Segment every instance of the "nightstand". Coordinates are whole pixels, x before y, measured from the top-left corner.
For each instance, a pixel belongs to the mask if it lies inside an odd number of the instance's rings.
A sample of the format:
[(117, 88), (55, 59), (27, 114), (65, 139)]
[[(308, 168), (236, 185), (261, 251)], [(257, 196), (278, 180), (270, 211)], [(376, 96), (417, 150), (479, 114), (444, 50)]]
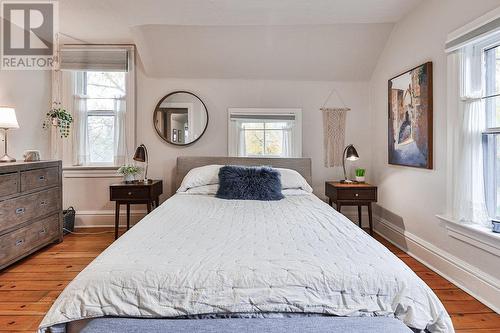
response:
[(118, 239), (118, 233), (120, 209), (121, 204), (126, 204), (127, 227), (128, 231), (130, 227), (130, 204), (146, 204), (148, 213), (151, 212), (152, 206), (157, 207), (159, 204), (159, 197), (162, 193), (163, 187), (161, 180), (153, 180), (146, 183), (142, 182), (125, 183), (125, 182), (110, 185), (110, 201), (116, 201), (115, 214), (115, 239)]
[(342, 206), (358, 206), (358, 221), (359, 227), (361, 227), (362, 219), (361, 210), (362, 206), (367, 206), (368, 208), (370, 235), (373, 235), (372, 208), (371, 203), (377, 201), (377, 187), (366, 183), (351, 183), (329, 182), (325, 182), (325, 193), (329, 200), (329, 204), (335, 203), (337, 211), (341, 211)]

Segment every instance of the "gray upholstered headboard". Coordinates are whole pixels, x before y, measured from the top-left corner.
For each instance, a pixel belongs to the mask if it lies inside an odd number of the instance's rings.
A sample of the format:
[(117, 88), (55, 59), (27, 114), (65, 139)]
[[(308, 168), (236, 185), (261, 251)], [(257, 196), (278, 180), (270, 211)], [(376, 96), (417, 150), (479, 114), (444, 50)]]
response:
[(301, 174), (305, 178), (308, 183), (312, 185), (311, 162), (311, 158), (257, 158), (235, 157), (211, 157), (189, 156), (182, 156), (177, 158), (176, 175), (176, 187), (179, 187), (184, 177), (191, 169), (202, 166), (214, 164), (227, 165), (237, 165), (260, 166), (265, 165), (280, 168), (286, 168), (295, 170)]

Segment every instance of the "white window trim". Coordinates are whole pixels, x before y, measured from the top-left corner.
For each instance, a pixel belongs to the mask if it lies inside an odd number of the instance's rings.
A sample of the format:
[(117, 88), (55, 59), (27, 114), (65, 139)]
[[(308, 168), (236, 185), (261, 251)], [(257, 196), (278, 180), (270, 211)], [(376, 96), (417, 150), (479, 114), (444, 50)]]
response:
[(129, 71), (127, 76), (126, 74), (126, 84), (127, 92), (125, 100), (126, 102), (126, 147), (126, 155), (130, 157), (134, 154), (136, 147), (136, 126), (135, 122), (136, 118), (136, 92), (135, 88), (136, 84), (136, 73), (135, 50), (135, 46), (129, 46), (129, 62), (130, 66)]
[[(449, 99), (450, 91), (458, 91), (460, 86), (459, 78), (455, 75), (451, 76), (449, 72), (447, 74), (447, 90), (448, 94), (447, 101), (447, 152), (446, 157), (448, 162), (446, 168), (446, 213), (434, 215), (446, 224), (446, 228), (450, 237), (457, 239), (495, 255), (500, 256), (500, 234), (493, 232), (491, 228), (476, 224), (464, 224), (457, 221), (451, 217), (452, 203), (454, 183), (453, 176), (453, 139), (456, 134), (456, 129), (457, 113), (454, 111), (458, 108), (459, 100)], [(494, 19), (500, 18), (500, 7), (469, 24), (449, 34), (447, 43), (452, 40), (461, 36), (474, 29), (481, 26)], [(475, 38), (451, 48), (445, 50), (449, 55), (465, 45), (473, 42), (479, 45), (484, 56), (485, 50), (493, 46), (498, 42), (492, 43), (488, 40), (493, 33), (497, 35), (497, 31), (488, 33), (489, 37)], [(496, 133), (500, 131), (500, 128), (487, 128), (484, 133)], [(448, 57), (448, 66), (450, 66), (449, 59)]]
[(91, 166), (67, 166), (63, 167), (63, 177), (66, 178), (121, 178), (124, 176), (117, 172), (118, 167), (112, 166), (99, 166), (93, 165)]
[(500, 233), (493, 233), (491, 229), (478, 225), (471, 225), (460, 223), (445, 215), (436, 215), (437, 218), (444, 222), (445, 222), (447, 231), (449, 236), (464, 242), (500, 257)]
[[(294, 132), (294, 143), (293, 141), (294, 152), (292, 157), (302, 157), (302, 109), (298, 108), (228, 108), (227, 120), (228, 136), (228, 156), (235, 157), (237, 156), (238, 135), (231, 123), (231, 115), (235, 115), (242, 114), (240, 115), (279, 114), (294, 114), (295, 120), (295, 126), (301, 130)], [(278, 156), (273, 156), (266, 155), (257, 157), (267, 158), (280, 157)]]
[[(125, 77), (126, 83), (126, 94), (125, 99), (127, 111), (126, 112), (126, 155), (131, 157), (135, 150), (136, 146), (136, 110), (137, 106), (136, 101), (136, 66), (135, 45), (106, 45), (106, 48), (114, 48), (127, 49), (129, 52), (129, 70)], [(105, 175), (101, 172), (103, 168), (113, 168), (117, 169), (119, 166), (107, 164), (103, 165), (96, 164), (83, 166), (76, 166), (72, 165), (73, 161), (73, 154), (72, 150), (76, 149), (71, 143), (71, 147), (64, 149), (63, 154), (63, 160), (65, 163), (64, 169), (69, 171), (68, 176), (72, 172), (78, 169), (78, 177), (85, 177), (86, 175), (90, 178), (95, 178), (96, 172), (101, 176)], [(67, 94), (74, 95), (73, 85), (68, 83), (74, 80), (74, 72), (65, 71), (62, 73), (67, 73), (72, 75), (63, 75), (63, 81), (64, 89), (69, 90)], [(68, 107), (73, 115), (73, 104), (71, 99), (71, 103)], [(89, 48), (96, 48), (101, 46), (88, 45)], [(82, 47), (80, 44), (76, 47)], [(72, 127), (72, 131), (76, 130)]]

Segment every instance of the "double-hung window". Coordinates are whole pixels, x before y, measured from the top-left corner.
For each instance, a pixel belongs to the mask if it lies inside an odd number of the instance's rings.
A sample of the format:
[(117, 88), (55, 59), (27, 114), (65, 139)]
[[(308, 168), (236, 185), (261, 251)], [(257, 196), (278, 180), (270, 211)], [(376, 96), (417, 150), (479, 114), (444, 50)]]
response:
[(76, 166), (119, 166), (126, 162), (131, 153), (128, 149), (133, 149), (135, 136), (134, 129), (134, 81), (134, 48), (125, 46), (63, 46), (61, 50), (61, 70), (68, 74), (71, 88), (65, 89), (72, 94), (66, 101), (75, 121), (74, 126), (72, 164)]
[(228, 122), (228, 150), (230, 156), (255, 157), (301, 157), (302, 153), (301, 113), (301, 109), (237, 109), (233, 108), (229, 109)]
[(484, 52), (485, 77), (484, 78), (485, 85), (484, 92), (484, 103), (486, 114), (486, 128), (484, 132), (483, 139), (484, 169), (485, 180), (486, 202), (489, 215), (493, 217), (500, 217), (500, 45), (487, 48)]
[(94, 165), (114, 165), (120, 143), (120, 127), (125, 125), (121, 113), (125, 113), (126, 103), (126, 97), (125, 72), (107, 72), (81, 71), (75, 73), (76, 87), (77, 89), (75, 97), (76, 103), (76, 111), (79, 112), (79, 129), (82, 133), (79, 144), (81, 151), (80, 160), (81, 164)]

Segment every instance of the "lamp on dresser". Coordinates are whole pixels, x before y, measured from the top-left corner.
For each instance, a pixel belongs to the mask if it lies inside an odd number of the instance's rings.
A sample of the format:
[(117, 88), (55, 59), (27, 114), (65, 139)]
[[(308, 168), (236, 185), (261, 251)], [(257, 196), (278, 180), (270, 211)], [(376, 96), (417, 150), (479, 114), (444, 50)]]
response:
[(17, 160), (9, 156), (7, 150), (8, 143), (7, 136), (7, 130), (10, 129), (19, 128), (14, 108), (5, 106), (0, 106), (0, 128), (4, 129), (4, 146), (5, 144), (4, 156), (0, 158), (0, 162), (14, 162)]

